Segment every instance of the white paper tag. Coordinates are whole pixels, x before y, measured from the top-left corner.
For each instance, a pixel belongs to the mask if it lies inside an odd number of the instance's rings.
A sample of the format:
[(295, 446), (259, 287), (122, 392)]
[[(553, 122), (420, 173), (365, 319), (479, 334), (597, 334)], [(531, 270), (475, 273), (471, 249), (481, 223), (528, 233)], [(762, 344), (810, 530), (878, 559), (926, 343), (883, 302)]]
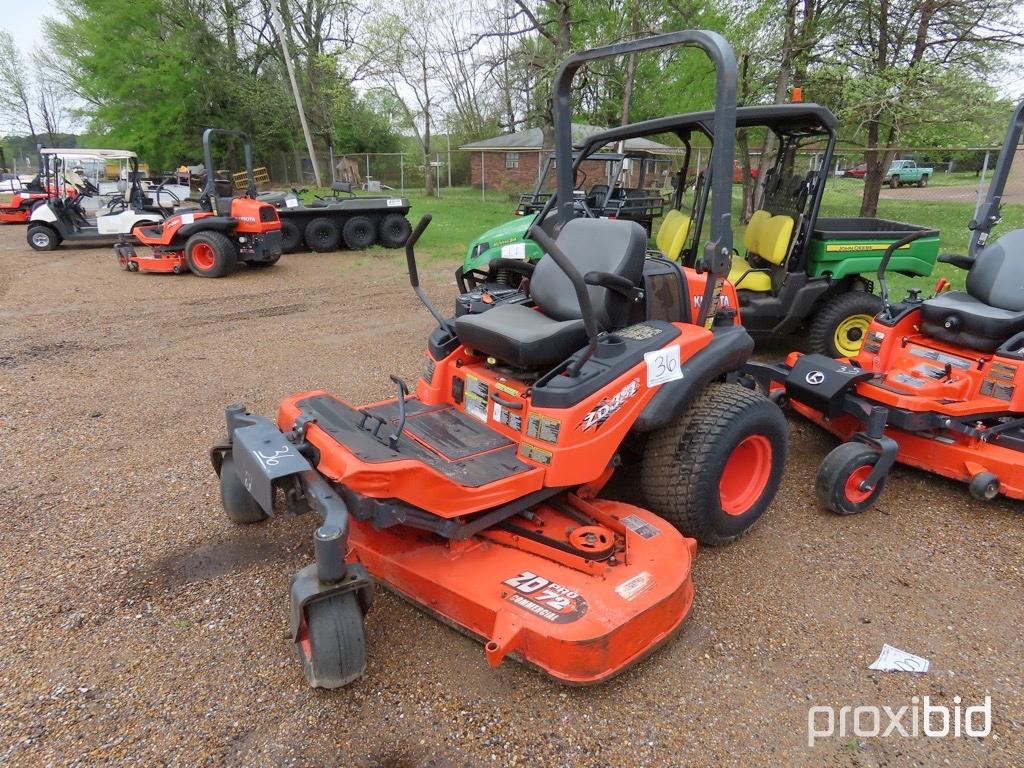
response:
[(526, 260), (526, 247), (525, 243), (515, 243), (503, 246), (502, 247), (501, 252), (502, 258), (521, 260)]
[(189, 224), (194, 223), (195, 219), (195, 215), (190, 213), (186, 214), (182, 214), (182, 224)]
[(655, 582), (654, 577), (648, 572), (643, 572), (617, 585), (614, 590), (625, 600), (631, 601), (641, 594), (645, 592), (653, 586)]
[(493, 420), (501, 423), (502, 417), (502, 406), (495, 402), (493, 405)]
[(662, 349), (646, 353), (644, 357), (647, 368), (647, 387), (649, 388), (683, 378), (680, 362), (679, 346), (671, 345)]
[(294, 197), (289, 197), (285, 199), (286, 207), (290, 208), (299, 207), (299, 200)]
[(403, 207), (403, 199), (389, 198), (386, 202), (387, 207)]
[(888, 645), (884, 644), (877, 660), (867, 667), (872, 670), (892, 672), (898, 672), (927, 673), (930, 668), (930, 661), (926, 659)]

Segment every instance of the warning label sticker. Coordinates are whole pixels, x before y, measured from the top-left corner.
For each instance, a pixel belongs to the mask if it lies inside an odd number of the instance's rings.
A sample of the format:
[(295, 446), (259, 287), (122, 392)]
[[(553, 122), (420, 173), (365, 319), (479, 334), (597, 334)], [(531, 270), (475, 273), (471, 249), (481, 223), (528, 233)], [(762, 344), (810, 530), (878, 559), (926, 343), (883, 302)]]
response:
[(511, 587), (513, 591), (505, 595), (505, 599), (524, 610), (548, 622), (562, 624), (573, 622), (582, 617), (587, 611), (587, 601), (579, 594), (570, 588), (549, 580), (530, 571), (524, 571), (503, 581), (503, 585)]
[(625, 600), (631, 601), (654, 586), (655, 580), (653, 576), (648, 572), (642, 572), (618, 585), (615, 589), (616, 593)]
[(488, 385), (483, 381), (476, 377), (471, 375), (466, 375), (465, 407), (466, 413), (486, 423), (488, 416), (488, 402), (489, 392)]
[(621, 521), (625, 526), (645, 539), (650, 539), (660, 535), (660, 530), (636, 515), (634, 514), (624, 518)]

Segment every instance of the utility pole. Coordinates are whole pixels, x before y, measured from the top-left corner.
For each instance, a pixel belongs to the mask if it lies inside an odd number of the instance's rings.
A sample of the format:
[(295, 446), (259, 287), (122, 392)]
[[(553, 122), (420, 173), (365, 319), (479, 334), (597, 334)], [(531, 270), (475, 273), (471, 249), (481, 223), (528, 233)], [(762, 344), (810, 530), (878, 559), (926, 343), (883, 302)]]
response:
[(284, 59), (289, 77), (301, 125), (304, 135), (316, 185), (322, 187), (321, 179), (313, 143), (307, 122), (287, 41), (286, 29), (278, 7), (278, 0), (273, 0), (270, 7), (271, 15), (271, 22), (280, 40)]

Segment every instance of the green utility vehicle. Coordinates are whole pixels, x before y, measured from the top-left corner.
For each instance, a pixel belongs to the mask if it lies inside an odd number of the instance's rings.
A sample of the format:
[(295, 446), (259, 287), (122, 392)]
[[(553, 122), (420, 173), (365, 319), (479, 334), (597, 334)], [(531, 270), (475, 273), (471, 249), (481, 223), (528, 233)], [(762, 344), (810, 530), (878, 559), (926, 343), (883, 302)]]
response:
[[(895, 252), (888, 270), (911, 276), (929, 276), (940, 250), (938, 232), (909, 224), (874, 218), (846, 218), (818, 217), (836, 141), (837, 119), (827, 108), (810, 103), (737, 108), (737, 128), (772, 130), (778, 147), (772, 167), (766, 173), (754, 214), (746, 226), (741, 250), (735, 250), (729, 280), (736, 289), (742, 323), (756, 340), (801, 333), (806, 349), (835, 358), (856, 355), (871, 319), (883, 307), (871, 281), (888, 246), (914, 231), (926, 234)], [(698, 261), (710, 186), (706, 171), (697, 172), (690, 207), (683, 207), (683, 190), (688, 187), (691, 137), (699, 135), (714, 143), (713, 113), (703, 112), (660, 118), (594, 134), (580, 147), (580, 157), (599, 147), (636, 137), (676, 134), (685, 148), (683, 164), (674, 178), (676, 192), (657, 232), (658, 250), (692, 268)], [(470, 284), (489, 262), (482, 256), (458, 270), (457, 280), (467, 276)], [(547, 207), (535, 216), (546, 230), (555, 228)], [(526, 253), (528, 260), (541, 255)]]

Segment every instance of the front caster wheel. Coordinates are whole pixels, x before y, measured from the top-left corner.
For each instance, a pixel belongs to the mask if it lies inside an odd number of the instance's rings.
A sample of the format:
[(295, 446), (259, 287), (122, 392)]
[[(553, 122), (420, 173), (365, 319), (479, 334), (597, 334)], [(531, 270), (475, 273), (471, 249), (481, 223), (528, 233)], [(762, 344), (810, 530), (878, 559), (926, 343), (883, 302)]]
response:
[(299, 631), (297, 648), (307, 682), (313, 687), (340, 688), (356, 680), (364, 674), (366, 666), (366, 646), (364, 628), (364, 615), (355, 592), (346, 592), (308, 604), (305, 609), (305, 619)]
[(861, 489), (863, 484), (880, 458), (878, 452), (864, 444), (856, 442), (847, 442), (838, 446), (829, 453), (820, 466), (816, 481), (816, 490), (817, 498), (821, 506), (839, 515), (851, 515), (860, 513), (871, 507), (883, 490), (886, 477), (882, 477), (874, 488), (870, 490)]
[(989, 472), (979, 472), (972, 477), (969, 484), (969, 493), (976, 499), (983, 501), (990, 501), (996, 497), (999, 493), (1000, 487), (1000, 482), (997, 476)]
[(228, 453), (224, 456), (220, 471), (220, 488), (222, 504), (228, 517), (234, 522), (240, 524), (248, 524), (257, 523), (267, 519), (268, 515), (262, 510), (254, 498), (245, 487), (235, 468), (232, 455)]

